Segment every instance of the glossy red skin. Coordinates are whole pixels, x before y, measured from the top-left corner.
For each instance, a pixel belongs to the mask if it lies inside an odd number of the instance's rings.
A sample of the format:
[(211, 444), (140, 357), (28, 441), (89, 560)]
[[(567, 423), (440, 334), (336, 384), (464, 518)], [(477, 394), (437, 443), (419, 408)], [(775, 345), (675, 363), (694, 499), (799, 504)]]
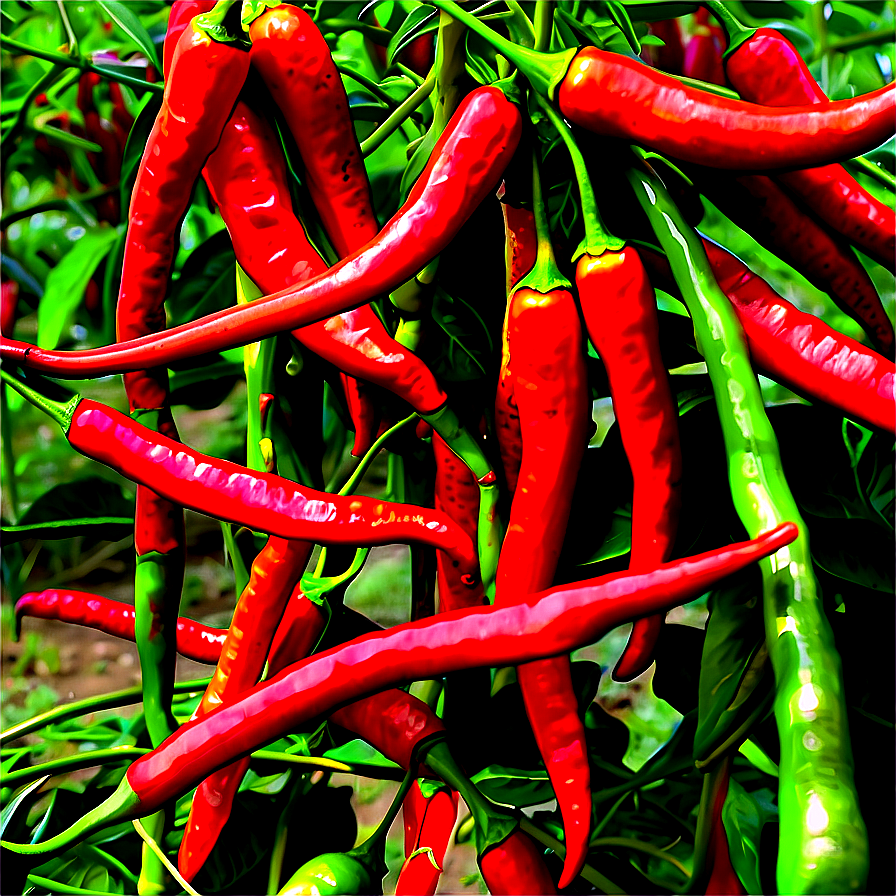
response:
[[(607, 251), (595, 258), (585, 254), (577, 263), (576, 284), (587, 331), (604, 364), (609, 379), (615, 414), (634, 481), (632, 536), (630, 570), (647, 570), (669, 559), (675, 540), (681, 501), (682, 460), (677, 421), (677, 405), (670, 388), (660, 349), (656, 296), (637, 251), (631, 245), (618, 252)], [(629, 681), (650, 667), (663, 618), (654, 616), (636, 622), (623, 654), (613, 674), (617, 680)]]
[[(892, 271), (896, 257), (896, 210), (869, 193), (840, 165), (828, 165), (818, 168), (782, 172), (777, 178), (797, 194), (819, 216), (874, 259)], [(828, 104), (828, 100), (795, 47), (780, 32), (767, 28), (759, 28), (752, 37), (739, 46), (726, 62), (726, 72), (731, 83), (745, 100), (768, 106), (803, 104)]]
[(571, 586), (559, 586), (529, 597), (514, 606), (492, 606), (462, 610), (368, 634), (298, 663), (203, 717), (180, 727), (162, 746), (135, 761), (127, 770), (126, 785), (136, 795), (138, 803), (123, 810), (119, 818), (151, 813), (216, 770), (314, 717), (331, 713), (332, 709), (405, 682), (441, 676), (451, 672), (483, 666), (517, 665), (548, 656), (565, 654), (598, 638), (621, 623), (676, 606), (706, 591), (715, 582), (790, 543), (797, 536), (797, 526), (787, 523), (757, 539), (670, 563), (648, 574), (617, 573)]
[[(507, 345), (507, 313), (502, 330), (502, 362), (495, 402), (495, 421), (501, 458), (508, 489), (511, 495), (515, 492), (522, 458), (522, 444), (520, 431), (519, 412), (514, 395), (510, 356)], [(537, 254), (537, 235), (533, 211), (502, 203), (505, 227), (505, 265), (507, 294), (533, 268)]]
[[(817, 317), (802, 311), (776, 293), (771, 286), (730, 253), (705, 239), (704, 246), (719, 284), (733, 305), (746, 335), (752, 359), (756, 366), (778, 382), (814, 399), (828, 403), (850, 417), (892, 433), (896, 432), (895, 368), (893, 362), (830, 327)], [(644, 260), (667, 281), (674, 282), (666, 259), (642, 249)]]
[[(17, 625), (22, 617), (28, 616), (45, 619), (52, 619), (85, 626), (133, 642), (135, 638), (134, 628), (135, 610), (133, 606), (90, 593), (59, 589), (49, 589), (44, 591), (24, 594), (16, 603), (15, 610)], [(225, 630), (212, 628), (201, 623), (181, 616), (177, 621), (177, 652), (197, 662), (212, 664), (217, 662), (226, 634)]]
[(100, 461), (133, 481), (150, 485), (161, 494), (191, 509), (287, 539), (310, 540), (322, 544), (378, 545), (396, 542), (418, 541), (445, 550), (469, 573), (478, 572), (477, 550), (467, 535), (448, 518), (424, 508), (356, 496), (345, 497), (318, 492), (269, 473), (256, 472), (230, 462), (212, 458), (146, 429), (121, 413), (88, 399), (82, 399), (75, 410), (67, 436), (71, 444), (83, 454)]
[[(509, 606), (551, 585), (559, 558), (580, 465), (587, 444), (590, 400), (581, 326), (573, 294), (560, 288), (545, 294), (522, 286), (509, 299), (506, 320), (506, 348), (511, 364), (502, 367), (502, 379), (509, 378), (517, 402), (523, 458), (496, 574), (495, 606)], [(560, 656), (520, 666), (517, 672), (529, 719), (556, 796), (563, 820), (567, 852), (563, 880), (569, 883), (578, 873), (587, 855), (591, 821), (590, 773), (584, 729), (572, 683), (568, 656)]]
[(736, 178), (755, 201), (752, 207), (742, 206), (731, 214), (760, 242), (804, 275), (811, 282), (831, 297), (840, 308), (858, 322), (882, 351), (892, 354), (896, 340), (892, 325), (883, 307), (873, 282), (864, 267), (839, 235), (798, 206), (788, 194), (768, 176), (750, 175)]
[(62, 377), (89, 377), (162, 364), (178, 359), (257, 341), (273, 334), (327, 318), (367, 302), (407, 281), (446, 247), (482, 199), (491, 192), (517, 146), (521, 130), (520, 112), (496, 87), (481, 87), (466, 96), (439, 140), (425, 170), (403, 206), (384, 227), (376, 239), (317, 278), (243, 306), (227, 309), (161, 334), (98, 349), (69, 353), (49, 352), (4, 337), (0, 343), (0, 358)]
[[(477, 536), (480, 491), (475, 477), (463, 461), (451, 450), (437, 433), (432, 434), (433, 455), (436, 467), (434, 505), (436, 510), (446, 514), (475, 542)], [(461, 581), (461, 573), (440, 550), (437, 554), (438, 603), (440, 612), (482, 605), (486, 599), (481, 581), (471, 588)]]
[(481, 872), (489, 892), (493, 896), (514, 896), (514, 894), (556, 894), (557, 890), (544, 862), (542, 849), (525, 833), (518, 829), (503, 842), (487, 851), (478, 861)]
[(723, 31), (716, 23), (711, 23), (708, 11), (703, 6), (695, 13), (695, 29), (685, 49), (681, 72), (687, 77), (719, 85), (726, 85), (726, 79), (722, 56), (725, 50), (725, 41)]
[(558, 90), (559, 108), (566, 119), (598, 134), (625, 139), (676, 158), (716, 168), (755, 170), (815, 166), (858, 155), (880, 145), (893, 133), (895, 87), (891, 84), (865, 96), (830, 103), (824, 107), (806, 105), (769, 108), (702, 92), (639, 62), (592, 46), (579, 50)]
[(405, 834), (405, 853), (407, 857), (420, 848), (429, 847), (432, 851), (432, 857), (439, 868), (434, 866), (428, 854), (421, 853), (406, 860), (400, 871), (394, 896), (433, 896), (437, 888), (446, 853), (457, 817), (458, 795), (455, 791), (440, 790), (430, 798), (424, 797), (419, 786), (419, 782), (415, 781), (403, 803), (403, 815)]
[(730, 772), (727, 764), (712, 807), (712, 831), (706, 860), (711, 872), (705, 893), (709, 896), (743, 896), (746, 892), (731, 862), (727, 835), (722, 818), (722, 812), (729, 788), (729, 780)]
[(308, 656), (312, 653), (326, 627), (329, 616), (326, 609), (312, 601), (305, 595), (299, 582), (290, 595), (270, 648), (268, 657), (269, 675), (275, 674), (290, 664)]
[(167, 82), (176, 46), (183, 31), (195, 16), (208, 12), (215, 7), (216, 0), (174, 0), (171, 6), (163, 49), (163, 70), (164, 78)]
[(296, 6), (282, 4), (266, 11), (250, 24), (249, 34), (252, 44), (250, 54), (252, 65), (259, 72), (285, 116), (305, 165), (304, 179), (327, 232), (338, 255), (344, 257), (369, 242), (379, 231), (365, 166), (348, 108), (346, 92), (326, 41), (308, 14)]
[[(329, 267), (309, 242), (305, 230), (293, 210), (288, 185), (286, 164), (272, 128), (241, 101), (224, 129), (220, 143), (204, 169), (205, 177), (232, 239), (238, 262), (248, 275), (266, 294), (285, 289), (325, 273)], [(420, 413), (432, 413), (448, 399), (425, 364), (391, 337), (370, 304), (293, 331), (295, 338), (343, 371), (391, 390)]]

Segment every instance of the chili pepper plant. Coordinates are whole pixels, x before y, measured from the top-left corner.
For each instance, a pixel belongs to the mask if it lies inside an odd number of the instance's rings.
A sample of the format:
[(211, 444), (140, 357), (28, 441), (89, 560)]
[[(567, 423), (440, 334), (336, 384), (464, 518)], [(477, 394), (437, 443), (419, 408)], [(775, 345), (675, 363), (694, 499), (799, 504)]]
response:
[[(232, 0), (4, 2), (0, 6), (2, 212), (0, 218), (2, 449), (3, 722), (0, 782), (3, 893), (659, 893), (893, 893), (894, 691), (894, 270), (895, 264), (894, 1), (825, 3), (620, 0), (295, 2)], [(60, 698), (53, 690), (61, 632), (76, 640), (102, 636), (136, 644), (137, 686)], [(372, 816), (358, 794), (383, 794)]]

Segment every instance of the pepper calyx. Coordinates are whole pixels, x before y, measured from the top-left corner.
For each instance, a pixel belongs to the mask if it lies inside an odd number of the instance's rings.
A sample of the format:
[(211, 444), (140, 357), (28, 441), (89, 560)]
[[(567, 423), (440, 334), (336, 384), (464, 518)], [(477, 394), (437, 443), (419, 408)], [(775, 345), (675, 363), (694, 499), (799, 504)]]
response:
[[(64, 434), (68, 434), (75, 412), (83, 397), (76, 393), (66, 402), (60, 402), (49, 398), (4, 371), (0, 369), (0, 378), (31, 403), (49, 415), (60, 425)], [(28, 378), (43, 379), (33, 374)]]

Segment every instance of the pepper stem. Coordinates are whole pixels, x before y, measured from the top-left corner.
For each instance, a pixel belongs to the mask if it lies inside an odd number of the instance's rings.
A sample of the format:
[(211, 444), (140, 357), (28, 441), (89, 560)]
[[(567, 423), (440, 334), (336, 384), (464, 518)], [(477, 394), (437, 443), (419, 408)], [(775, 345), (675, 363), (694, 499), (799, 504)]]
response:
[(625, 246), (625, 241), (616, 237), (607, 230), (601, 217), (583, 155), (574, 138), (568, 125), (547, 100), (536, 93), (536, 99), (564, 142), (572, 161), (580, 197), (585, 233), (584, 238), (577, 248), (571, 260), (576, 261), (583, 253), (597, 258), (608, 249), (619, 251)]
[(22, 844), (3, 841), (0, 846), (17, 854), (50, 856), (61, 853), (96, 831), (108, 826), (139, 817), (141, 811), (140, 798), (130, 786), (126, 776), (120, 783), (115, 792), (102, 803), (84, 815), (66, 830), (48, 840), (34, 844)]
[(510, 836), (519, 826), (519, 821), (505, 812), (485, 798), (476, 786), (459, 768), (444, 740), (438, 740), (430, 745), (424, 745), (420, 752), (420, 759), (450, 787), (460, 793), (472, 815), (476, 826), (476, 836), (477, 855), (481, 856), (489, 849), (500, 844)]
[(543, 53), (549, 51), (552, 37), (554, 14), (554, 0), (540, 0), (535, 6), (535, 50)]
[(578, 48), (574, 48), (558, 53), (543, 53), (530, 48), (516, 45), (481, 22), (451, 0), (430, 0), (431, 5), (448, 12), (489, 43), (523, 73), (535, 90), (553, 99), (557, 88), (565, 76), (573, 59), (578, 52)]
[(542, 190), (542, 186), (538, 163), (537, 154), (533, 151), (533, 184), (532, 188), (533, 208), (538, 243), (536, 261), (532, 268), (516, 285), (511, 293), (511, 297), (522, 288), (527, 288), (545, 295), (556, 289), (571, 289), (571, 283), (559, 270), (551, 241), (549, 223)]
[(82, 399), (82, 395), (76, 394), (65, 404), (48, 398), (9, 374), (5, 371), (0, 370), (0, 377), (16, 391), (30, 402), (53, 418), (62, 427), (63, 433), (67, 435), (76, 409)]
[(723, 55), (723, 59), (727, 59), (731, 55), (745, 42), (755, 34), (756, 29), (747, 27), (736, 18), (726, 4), (720, 0), (704, 0), (703, 4), (716, 18), (725, 30), (729, 44), (728, 48)]

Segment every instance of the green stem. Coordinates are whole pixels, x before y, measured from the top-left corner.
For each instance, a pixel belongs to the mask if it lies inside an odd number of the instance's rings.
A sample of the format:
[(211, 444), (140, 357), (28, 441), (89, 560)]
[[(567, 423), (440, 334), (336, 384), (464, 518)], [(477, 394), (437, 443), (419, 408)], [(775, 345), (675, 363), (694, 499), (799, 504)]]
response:
[(418, 418), (417, 414), (413, 413), (394, 425), (380, 436), (373, 444), (358, 464), (350, 477), (337, 494), (341, 496), (346, 496), (352, 494), (357, 485), (385, 443), (394, 435), (410, 423)]
[(846, 164), (875, 179), (880, 183), (892, 191), (896, 191), (896, 176), (889, 171), (879, 166), (869, 159), (864, 156), (860, 156), (846, 161)]
[[(363, 74), (347, 66), (338, 64), (335, 66), (339, 72), (355, 81), (391, 108), (395, 108), (398, 105), (395, 100), (379, 83)], [(414, 76), (413, 80), (420, 85), (424, 79)]]
[[(12, 524), (16, 522), (18, 511), (18, 497), (17, 478), (15, 474), (15, 461), (13, 449), (12, 416), (8, 408), (8, 399), (3, 393), (3, 407), (0, 416), (0, 451), (2, 451), (2, 473), (4, 485), (7, 491), (7, 499), (9, 503)], [(8, 387), (3, 384), (3, 391)]]
[(435, 76), (432, 71), (425, 81), (399, 106), (395, 110), (361, 145), (362, 156), (368, 156), (386, 141), (417, 108), (419, 108), (432, 92), (435, 86)]
[(451, 14), (475, 33), (482, 37), (522, 72), (537, 91), (553, 99), (557, 88), (565, 76), (573, 59), (578, 52), (578, 47), (554, 54), (542, 53), (530, 48), (516, 45), (491, 29), (451, 0), (430, 0), (432, 5)]
[(150, 753), (149, 749), (127, 746), (122, 746), (79, 753), (75, 755), (16, 770), (3, 775), (0, 780), (3, 786), (11, 786), (36, 779), (46, 774), (56, 774), (135, 758)]
[(739, 100), (740, 96), (737, 92), (727, 87), (678, 74), (670, 74), (671, 77), (685, 85), (695, 88), (705, 93), (709, 93), (724, 97), (731, 99)]
[(828, 41), (828, 49), (830, 52), (850, 50), (885, 42), (892, 41), (892, 36), (891, 29), (882, 28), (878, 30), (867, 31)]
[(0, 46), (17, 51), (22, 54), (29, 55), (49, 61), (64, 67), (73, 67), (85, 72), (94, 72), (109, 80), (125, 84), (133, 88), (153, 92), (161, 95), (164, 91), (164, 86), (116, 72), (107, 68), (98, 66), (80, 56), (76, 58), (54, 51), (46, 50), (28, 45), (5, 35), (0, 35)]
[[(0, 743), (6, 743), (35, 732), (53, 723), (58, 723), (90, 713), (137, 703), (142, 700), (142, 687), (138, 686), (98, 696), (94, 696), (60, 706), (11, 727), (0, 733)], [(203, 693), (212, 678), (176, 683), (174, 689), (176, 693)]]
[(653, 857), (668, 862), (690, 879), (691, 874), (679, 860), (653, 845), (633, 838), (615, 837), (606, 837), (590, 841), (590, 849), (605, 847), (609, 848), (622, 847), (642, 852)]
[(79, 56), (79, 46), (77, 37), (73, 29), (68, 16), (65, 10), (65, 6), (62, 0), (56, 0), (57, 6), (68, 40), (68, 52), (70, 56), (75, 57)]
[(717, 19), (725, 31), (728, 39), (728, 48), (723, 58), (727, 58), (755, 34), (755, 29), (743, 25), (721, 0), (704, 0), (703, 4)]
[[(26, 95), (16, 115), (15, 119), (0, 140), (0, 149), (7, 149), (24, 126), (31, 104), (39, 94), (46, 91), (46, 87), (53, 82), (65, 68), (60, 64), (55, 64), (38, 79)], [(5, 228), (6, 224), (1, 224)]]
[(364, 842), (347, 853), (356, 858), (374, 857), (375, 850), (381, 853), (378, 857), (384, 866), (383, 876), (388, 870), (382, 857), (382, 846), (388, 832), (416, 778), (413, 769), (414, 763), (412, 762), (401, 783), (385, 815), (375, 830)]
[(419, 86), (423, 84), (425, 80), (425, 78), (402, 63), (397, 61), (392, 66), (414, 83)]
[(82, 401), (82, 396), (76, 394), (66, 403), (57, 402), (39, 393), (3, 370), (0, 370), (0, 377), (27, 400), (54, 419), (67, 435), (73, 417), (78, 405)]
[(511, 296), (521, 289), (526, 288), (545, 294), (558, 289), (571, 289), (570, 281), (559, 271), (551, 240), (549, 225), (539, 169), (537, 154), (533, 151), (532, 160), (532, 187), (533, 209), (537, 238), (537, 253), (535, 265), (514, 287)]
[(609, 233), (602, 220), (583, 155), (574, 138), (569, 127), (548, 101), (536, 93), (537, 101), (554, 126), (564, 143), (571, 158), (579, 191), (585, 234), (583, 239), (573, 256), (573, 262), (584, 253), (596, 257), (608, 249), (618, 251), (624, 247), (626, 242)]
[(549, 51), (553, 32), (554, 10), (554, 0), (541, 0), (535, 4), (535, 37), (534, 50), (543, 53)]
[(511, 14), (506, 23), (507, 28), (513, 42), (521, 46), (534, 47), (536, 40), (536, 35), (532, 23), (517, 0), (504, 0)]

